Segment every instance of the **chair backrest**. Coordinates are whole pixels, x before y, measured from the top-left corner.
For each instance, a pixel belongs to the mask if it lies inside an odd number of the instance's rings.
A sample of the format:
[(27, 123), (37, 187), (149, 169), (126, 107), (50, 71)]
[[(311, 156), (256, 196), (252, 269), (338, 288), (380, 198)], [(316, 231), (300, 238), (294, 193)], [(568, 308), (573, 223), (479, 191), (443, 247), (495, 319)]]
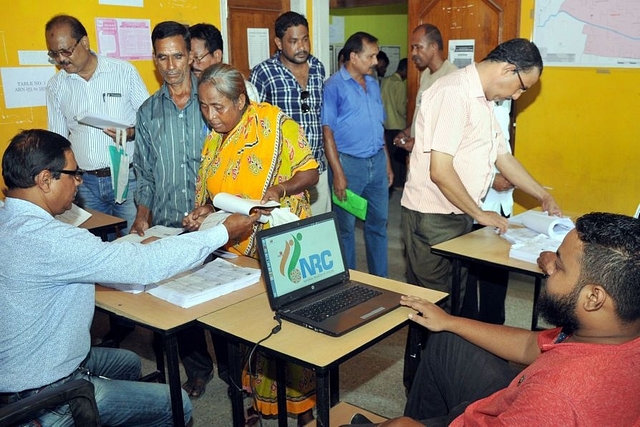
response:
[(95, 400), (93, 383), (85, 380), (79, 379), (71, 381), (59, 386), (51, 388), (21, 400), (0, 407), (0, 426), (11, 426), (26, 422), (36, 417), (38, 413), (44, 409), (52, 409), (64, 404), (69, 404), (73, 419), (76, 426), (100, 426), (98, 410)]

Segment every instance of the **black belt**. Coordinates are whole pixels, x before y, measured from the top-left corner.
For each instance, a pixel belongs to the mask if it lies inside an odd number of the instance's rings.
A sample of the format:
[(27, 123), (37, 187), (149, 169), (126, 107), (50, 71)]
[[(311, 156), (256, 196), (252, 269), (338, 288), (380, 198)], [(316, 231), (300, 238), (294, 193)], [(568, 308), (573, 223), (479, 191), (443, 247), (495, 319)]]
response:
[[(110, 167), (105, 167), (105, 168), (93, 170), (86, 170), (85, 173), (98, 177), (102, 178), (103, 177), (110, 177), (111, 175), (111, 171)], [(132, 168), (132, 164), (130, 163), (128, 168)]]

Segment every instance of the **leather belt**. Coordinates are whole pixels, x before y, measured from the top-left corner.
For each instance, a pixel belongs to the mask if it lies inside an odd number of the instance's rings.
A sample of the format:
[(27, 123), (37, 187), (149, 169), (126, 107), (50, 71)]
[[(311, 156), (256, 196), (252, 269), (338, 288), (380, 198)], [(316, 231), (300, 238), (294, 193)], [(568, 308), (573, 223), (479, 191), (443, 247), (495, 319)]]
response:
[[(105, 167), (105, 168), (93, 170), (86, 170), (85, 173), (101, 178), (104, 177), (110, 177), (111, 175), (111, 171), (110, 167)], [(130, 163), (128, 168), (132, 168), (132, 164)]]

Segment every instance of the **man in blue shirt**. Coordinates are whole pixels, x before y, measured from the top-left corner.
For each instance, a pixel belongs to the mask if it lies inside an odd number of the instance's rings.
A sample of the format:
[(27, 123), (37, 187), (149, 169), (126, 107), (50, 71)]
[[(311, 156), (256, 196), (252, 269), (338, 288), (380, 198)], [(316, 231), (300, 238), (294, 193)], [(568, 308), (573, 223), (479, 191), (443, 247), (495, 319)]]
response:
[[(22, 131), (12, 139), (2, 158), (2, 176), (7, 187), (5, 204), (0, 210), (0, 258), (6, 261), (0, 265), (0, 377), (0, 405), (12, 403), (76, 379), (88, 380), (95, 386), (95, 397), (101, 421), (104, 425), (153, 426), (171, 426), (172, 414), (169, 389), (165, 384), (139, 382), (141, 363), (139, 356), (127, 350), (91, 346), (90, 327), (95, 308), (95, 283), (108, 284), (124, 283), (144, 285), (160, 281), (201, 264), (209, 254), (229, 240), (249, 233), (259, 216), (234, 215), (212, 229), (162, 239), (148, 244), (104, 242), (86, 230), (59, 221), (54, 217), (69, 210), (85, 175), (75, 159), (69, 140), (53, 132), (36, 129)], [(67, 404), (52, 411), (43, 411), (31, 425), (72, 425)], [(185, 424), (191, 419), (192, 405), (185, 392), (182, 397)]]
[[(330, 168), (330, 182), (338, 200), (346, 200), (348, 189), (368, 200), (368, 206), (364, 229), (368, 269), (371, 274), (386, 277), (388, 273), (387, 250), (388, 189), (394, 179), (383, 137), (384, 130), (383, 125), (385, 115), (378, 83), (370, 74), (377, 64), (376, 56), (379, 50), (376, 38), (368, 33), (358, 32), (349, 37), (344, 47), (346, 58), (345, 65), (326, 82), (323, 99), (322, 120), (324, 135), (325, 152)], [(355, 238), (355, 217), (337, 205), (334, 209), (337, 216), (347, 262), (349, 268), (356, 269)]]
[(331, 208), (330, 194), (322, 136), (321, 112), (323, 87), (325, 76), (325, 69), (322, 63), (310, 53), (310, 44), (308, 23), (305, 17), (295, 12), (288, 11), (279, 16), (275, 23), (275, 40), (278, 50), (275, 55), (254, 67), (249, 78), (256, 87), (259, 93), (260, 100), (277, 106), (302, 126), (315, 158), (319, 165), (319, 180), (315, 187), (310, 190), (312, 214), (327, 213)]

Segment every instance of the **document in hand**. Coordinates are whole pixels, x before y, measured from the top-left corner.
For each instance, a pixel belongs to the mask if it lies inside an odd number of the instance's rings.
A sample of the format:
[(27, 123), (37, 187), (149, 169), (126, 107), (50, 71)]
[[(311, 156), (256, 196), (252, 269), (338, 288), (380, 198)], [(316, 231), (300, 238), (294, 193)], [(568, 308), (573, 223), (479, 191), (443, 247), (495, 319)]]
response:
[(184, 308), (188, 308), (251, 285), (258, 282), (261, 273), (259, 269), (238, 266), (222, 259), (218, 258), (213, 261), (197, 268), (177, 275), (161, 282), (154, 288), (146, 291), (147, 293)]
[[(213, 199), (213, 205), (217, 208), (224, 211), (232, 213), (240, 213), (248, 216), (255, 209), (262, 209), (275, 208), (280, 206), (280, 203), (275, 201), (270, 201), (262, 205), (260, 200), (247, 199), (227, 193), (218, 193)], [(258, 222), (267, 223), (269, 220), (269, 215), (262, 215)]]
[(125, 129), (133, 126), (133, 124), (124, 120), (106, 116), (93, 114), (94, 113), (85, 113), (85, 114), (74, 117), (79, 123), (101, 129), (113, 128), (114, 129)]
[(513, 258), (533, 263), (535, 264), (540, 253), (544, 251), (556, 251), (564, 238), (575, 226), (570, 218), (550, 216), (545, 212), (535, 211), (530, 210), (509, 219), (510, 224), (522, 225), (522, 228), (516, 227), (510, 227), (507, 232), (501, 236), (513, 244), (508, 255)]

